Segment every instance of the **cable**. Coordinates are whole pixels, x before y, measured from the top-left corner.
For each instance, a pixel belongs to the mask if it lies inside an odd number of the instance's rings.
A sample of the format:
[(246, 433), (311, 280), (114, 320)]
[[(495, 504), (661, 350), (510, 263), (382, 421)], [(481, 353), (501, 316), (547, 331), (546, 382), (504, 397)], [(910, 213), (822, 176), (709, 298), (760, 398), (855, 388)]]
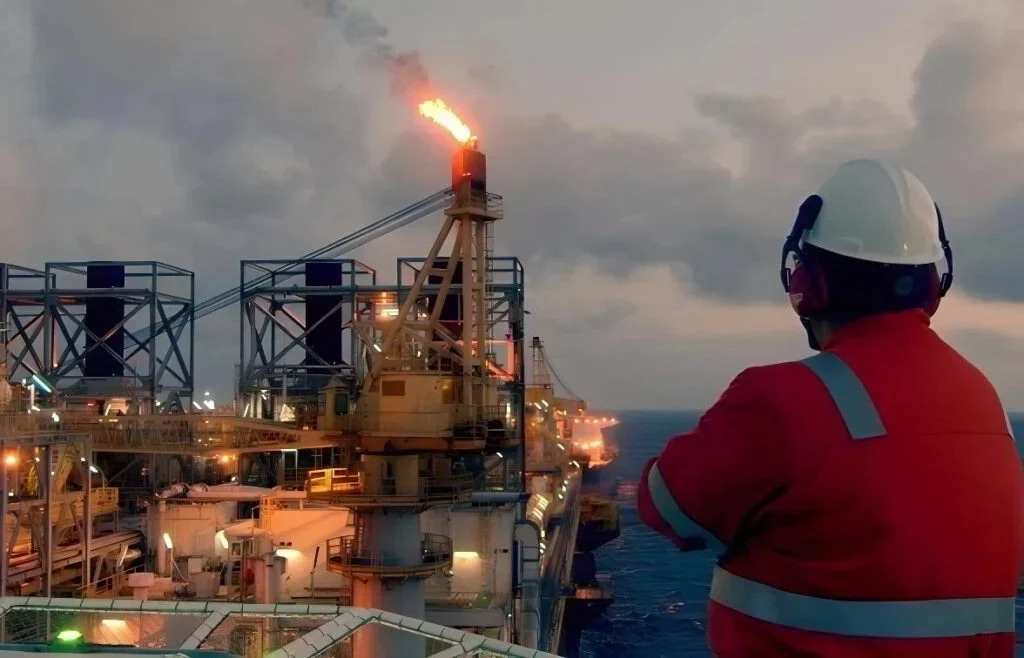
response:
[(568, 394), (570, 398), (578, 400), (580, 399), (565, 382), (561, 379), (549, 358), (548, 357), (546, 351), (543, 351), (543, 357), (544, 361), (550, 373)]
[[(246, 288), (260, 285), (269, 281), (276, 275), (306, 260), (321, 258), (334, 258), (385, 235), (397, 229), (412, 223), (447, 206), (455, 193), (449, 186), (419, 201), (301, 257), (280, 266), (275, 270), (261, 275), (245, 284)], [(243, 286), (239, 285), (221, 292), (195, 305), (193, 319), (197, 320), (240, 301), (243, 291)], [(148, 330), (146, 341), (153, 333), (164, 331), (166, 324), (162, 322), (141, 331), (140, 336)], [(171, 324), (171, 331), (175, 330), (189, 321), (189, 317), (183, 317)]]

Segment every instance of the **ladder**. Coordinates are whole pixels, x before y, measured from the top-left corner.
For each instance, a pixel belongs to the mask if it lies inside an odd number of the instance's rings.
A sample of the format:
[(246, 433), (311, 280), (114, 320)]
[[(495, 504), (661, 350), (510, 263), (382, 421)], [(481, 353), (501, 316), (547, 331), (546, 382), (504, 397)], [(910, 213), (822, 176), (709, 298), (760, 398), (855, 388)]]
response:
[(480, 546), (481, 572), (481, 592), (493, 592), (492, 581), (495, 574), (491, 541), (491, 513), (489, 510), (480, 514), (480, 530), (481, 542)]
[(8, 336), (10, 329), (10, 314), (8, 311), (0, 320), (0, 375), (6, 380), (7, 376), (6, 367), (8, 360)]
[(363, 545), (366, 529), (366, 515), (354, 512), (349, 513), (354, 520), (353, 551), (357, 555), (364, 551)]

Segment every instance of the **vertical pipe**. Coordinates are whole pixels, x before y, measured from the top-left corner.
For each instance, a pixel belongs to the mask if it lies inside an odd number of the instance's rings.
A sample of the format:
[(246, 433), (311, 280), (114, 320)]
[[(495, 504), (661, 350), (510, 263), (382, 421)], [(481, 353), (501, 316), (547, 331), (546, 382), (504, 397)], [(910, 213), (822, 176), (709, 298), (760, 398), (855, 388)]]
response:
[(486, 284), (486, 273), (483, 265), (486, 254), (484, 245), (485, 223), (474, 218), (471, 229), (474, 246), (471, 257), (475, 259), (474, 267), (475, 271), (471, 286), (473, 298), (473, 340), (476, 345), (477, 384), (475, 393), (479, 407), (479, 416), (482, 420), (486, 418), (486, 387), (484, 378), (489, 376), (486, 366), (486, 355), (488, 346), (484, 338), (485, 330), (485, 316), (482, 300), (482, 292)]
[[(0, 596), (7, 596), (7, 587), (9, 563), (9, 555), (8, 546), (10, 542), (7, 536), (8, 497), (7, 493), (8, 487), (6, 462), (0, 466), (0, 552)], [(0, 441), (0, 455), (5, 456), (6, 445)], [(4, 615), (0, 615), (1, 620)]]
[[(525, 340), (523, 298), (524, 281), (519, 281), (520, 285), (513, 302), (512, 314), (515, 321), (516, 328), (513, 335), (514, 347), (517, 362), (516, 387), (518, 394), (517, 425), (517, 436), (519, 440), (520, 491), (526, 492), (527, 488), (526, 409), (525, 354)], [(525, 518), (525, 503), (519, 503), (521, 511), (520, 518)]]
[[(186, 381), (188, 387), (189, 405), (193, 398), (194, 387), (195, 343), (195, 284), (194, 273), (189, 273), (190, 288), (189, 301), (190, 307), (188, 312), (189, 332), (189, 372)], [(191, 409), (187, 411), (191, 413)]]
[[(487, 339), (487, 314), (485, 308), (488, 263), (485, 245), (487, 223), (480, 220), (475, 220), (473, 226), (475, 230), (477, 269), (473, 289), (476, 297), (475, 312), (477, 351), (481, 378), (487, 374), (486, 363), (486, 355), (488, 350)], [(483, 391), (481, 391), (481, 405), (487, 401), (483, 399)]]
[[(268, 309), (273, 319), (270, 323), (270, 359), (273, 360), (277, 359), (278, 355), (276, 351), (277, 341), (277, 306), (272, 303)], [(278, 407), (278, 399), (272, 385), (273, 381), (270, 377), (269, 368), (267, 374), (269, 380), (268, 385), (270, 389), (269, 400), (271, 407), (270, 412), (272, 420), (278, 420), (279, 416), (277, 411)], [(276, 274), (271, 274), (271, 285), (272, 289), (276, 290), (277, 280)]]
[[(248, 365), (246, 358), (245, 342), (246, 334), (246, 327), (248, 323), (248, 303), (246, 295), (245, 282), (245, 261), (240, 262), (240, 284), (241, 286), (239, 304), (240, 313), (239, 324), (239, 375), (236, 394), (240, 397), (242, 392), (247, 390), (243, 383), (247, 377)], [(257, 412), (254, 403), (253, 414), (255, 418), (262, 418), (262, 414)]]
[(156, 569), (161, 576), (166, 576), (167, 556), (167, 548), (163, 539), (164, 529), (164, 519), (166, 512), (166, 501), (162, 498), (158, 501), (156, 522), (152, 526), (154, 529), (154, 537), (149, 541), (154, 541), (157, 547), (156, 564)]
[(53, 445), (52, 440), (44, 446), (44, 475), (41, 479), (45, 484), (44, 520), (45, 526), (45, 559), (43, 565), (46, 581), (45, 594), (47, 598), (52, 598), (52, 578), (53, 552), (52, 548), (53, 536), (52, 516), (53, 490)]
[[(156, 331), (149, 331), (146, 340), (147, 349), (149, 356), (149, 379), (147, 413), (153, 413), (156, 396), (156, 377), (157, 367), (156, 344)], [(149, 312), (150, 318), (149, 327), (157, 327), (157, 306), (160, 302), (158, 294), (158, 266), (154, 261), (151, 265), (151, 288), (149, 296), (150, 307)], [(174, 341), (173, 331), (168, 331), (170, 340)]]
[(275, 420), (281, 420), (280, 415), (283, 409), (283, 406), (287, 404), (288, 398), (288, 391), (287, 378), (288, 374), (286, 370), (282, 370), (282, 375), (281, 380), (282, 386), (281, 401), (280, 406), (274, 405), (276, 406), (275, 413)]
[(48, 263), (45, 268), (46, 277), (44, 287), (42, 319), (44, 325), (43, 334), (44, 338), (43, 357), (46, 361), (42, 364), (44, 376), (46, 376), (51, 385), (56, 386), (58, 383), (53, 374), (53, 319), (51, 311), (51, 285), (50, 266)]
[(462, 322), (463, 366), (464, 383), (463, 402), (472, 407), (473, 403), (471, 379), (473, 362), (471, 354), (472, 350), (472, 284), (466, 281), (472, 281), (472, 242), (470, 232), (470, 220), (466, 215), (460, 215), (458, 223), (462, 253), (453, 256), (461, 256), (462, 264), (462, 272), (461, 283), (462, 303), (461, 318)]
[(82, 546), (82, 563), (83, 571), (82, 578), (84, 597), (88, 598), (90, 590), (91, 578), (91, 542), (93, 527), (92, 473), (91, 468), (93, 461), (91, 442), (91, 436), (89, 434), (83, 443), (83, 455), (85, 459), (84, 478), (84, 512)]

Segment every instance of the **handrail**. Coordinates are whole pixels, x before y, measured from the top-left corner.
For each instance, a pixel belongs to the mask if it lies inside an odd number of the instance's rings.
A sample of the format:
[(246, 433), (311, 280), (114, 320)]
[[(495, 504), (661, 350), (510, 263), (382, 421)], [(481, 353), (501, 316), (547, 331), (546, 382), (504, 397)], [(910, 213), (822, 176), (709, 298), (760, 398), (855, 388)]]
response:
[(425, 591), (425, 600), (428, 606), (441, 607), (456, 609), (491, 609), (504, 607), (511, 595), (507, 592), (494, 592), (485, 588), (477, 591), (453, 591), (437, 589), (432, 589), (428, 587)]
[(330, 561), (350, 566), (377, 569), (417, 569), (425, 566), (440, 568), (451, 562), (453, 557), (452, 541), (450, 537), (432, 533), (422, 533), (420, 560), (410, 564), (406, 559), (394, 556), (392, 553), (378, 550), (371, 550), (358, 545), (354, 536), (345, 536), (329, 539), (327, 543), (327, 554)]
[(339, 496), (347, 498), (415, 498), (419, 500), (444, 500), (455, 499), (471, 490), (473, 485), (473, 474), (468, 472), (438, 477), (419, 478), (416, 492), (399, 492), (396, 479), (390, 478), (381, 480), (376, 492), (369, 492), (364, 474), (344, 468), (310, 470), (307, 482), (307, 495), (312, 496)]
[(143, 563), (120, 571), (97, 580), (93, 582), (87, 587), (83, 585), (78, 585), (76, 598), (88, 598), (95, 595), (113, 590), (119, 593), (123, 578), (132, 573), (143, 571), (145, 567)]

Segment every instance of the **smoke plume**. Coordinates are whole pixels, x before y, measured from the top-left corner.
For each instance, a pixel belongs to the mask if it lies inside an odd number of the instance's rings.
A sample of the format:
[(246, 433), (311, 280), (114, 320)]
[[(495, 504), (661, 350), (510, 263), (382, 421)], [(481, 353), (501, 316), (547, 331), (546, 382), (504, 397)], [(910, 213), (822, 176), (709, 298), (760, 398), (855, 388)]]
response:
[(406, 102), (416, 101), (430, 94), (429, 76), (417, 52), (401, 52), (387, 40), (388, 28), (382, 24), (365, 8), (352, 6), (337, 0), (305, 0), (307, 6), (313, 11), (334, 22), (345, 42), (357, 50), (362, 61), (370, 67), (385, 71), (391, 76), (391, 92)]

